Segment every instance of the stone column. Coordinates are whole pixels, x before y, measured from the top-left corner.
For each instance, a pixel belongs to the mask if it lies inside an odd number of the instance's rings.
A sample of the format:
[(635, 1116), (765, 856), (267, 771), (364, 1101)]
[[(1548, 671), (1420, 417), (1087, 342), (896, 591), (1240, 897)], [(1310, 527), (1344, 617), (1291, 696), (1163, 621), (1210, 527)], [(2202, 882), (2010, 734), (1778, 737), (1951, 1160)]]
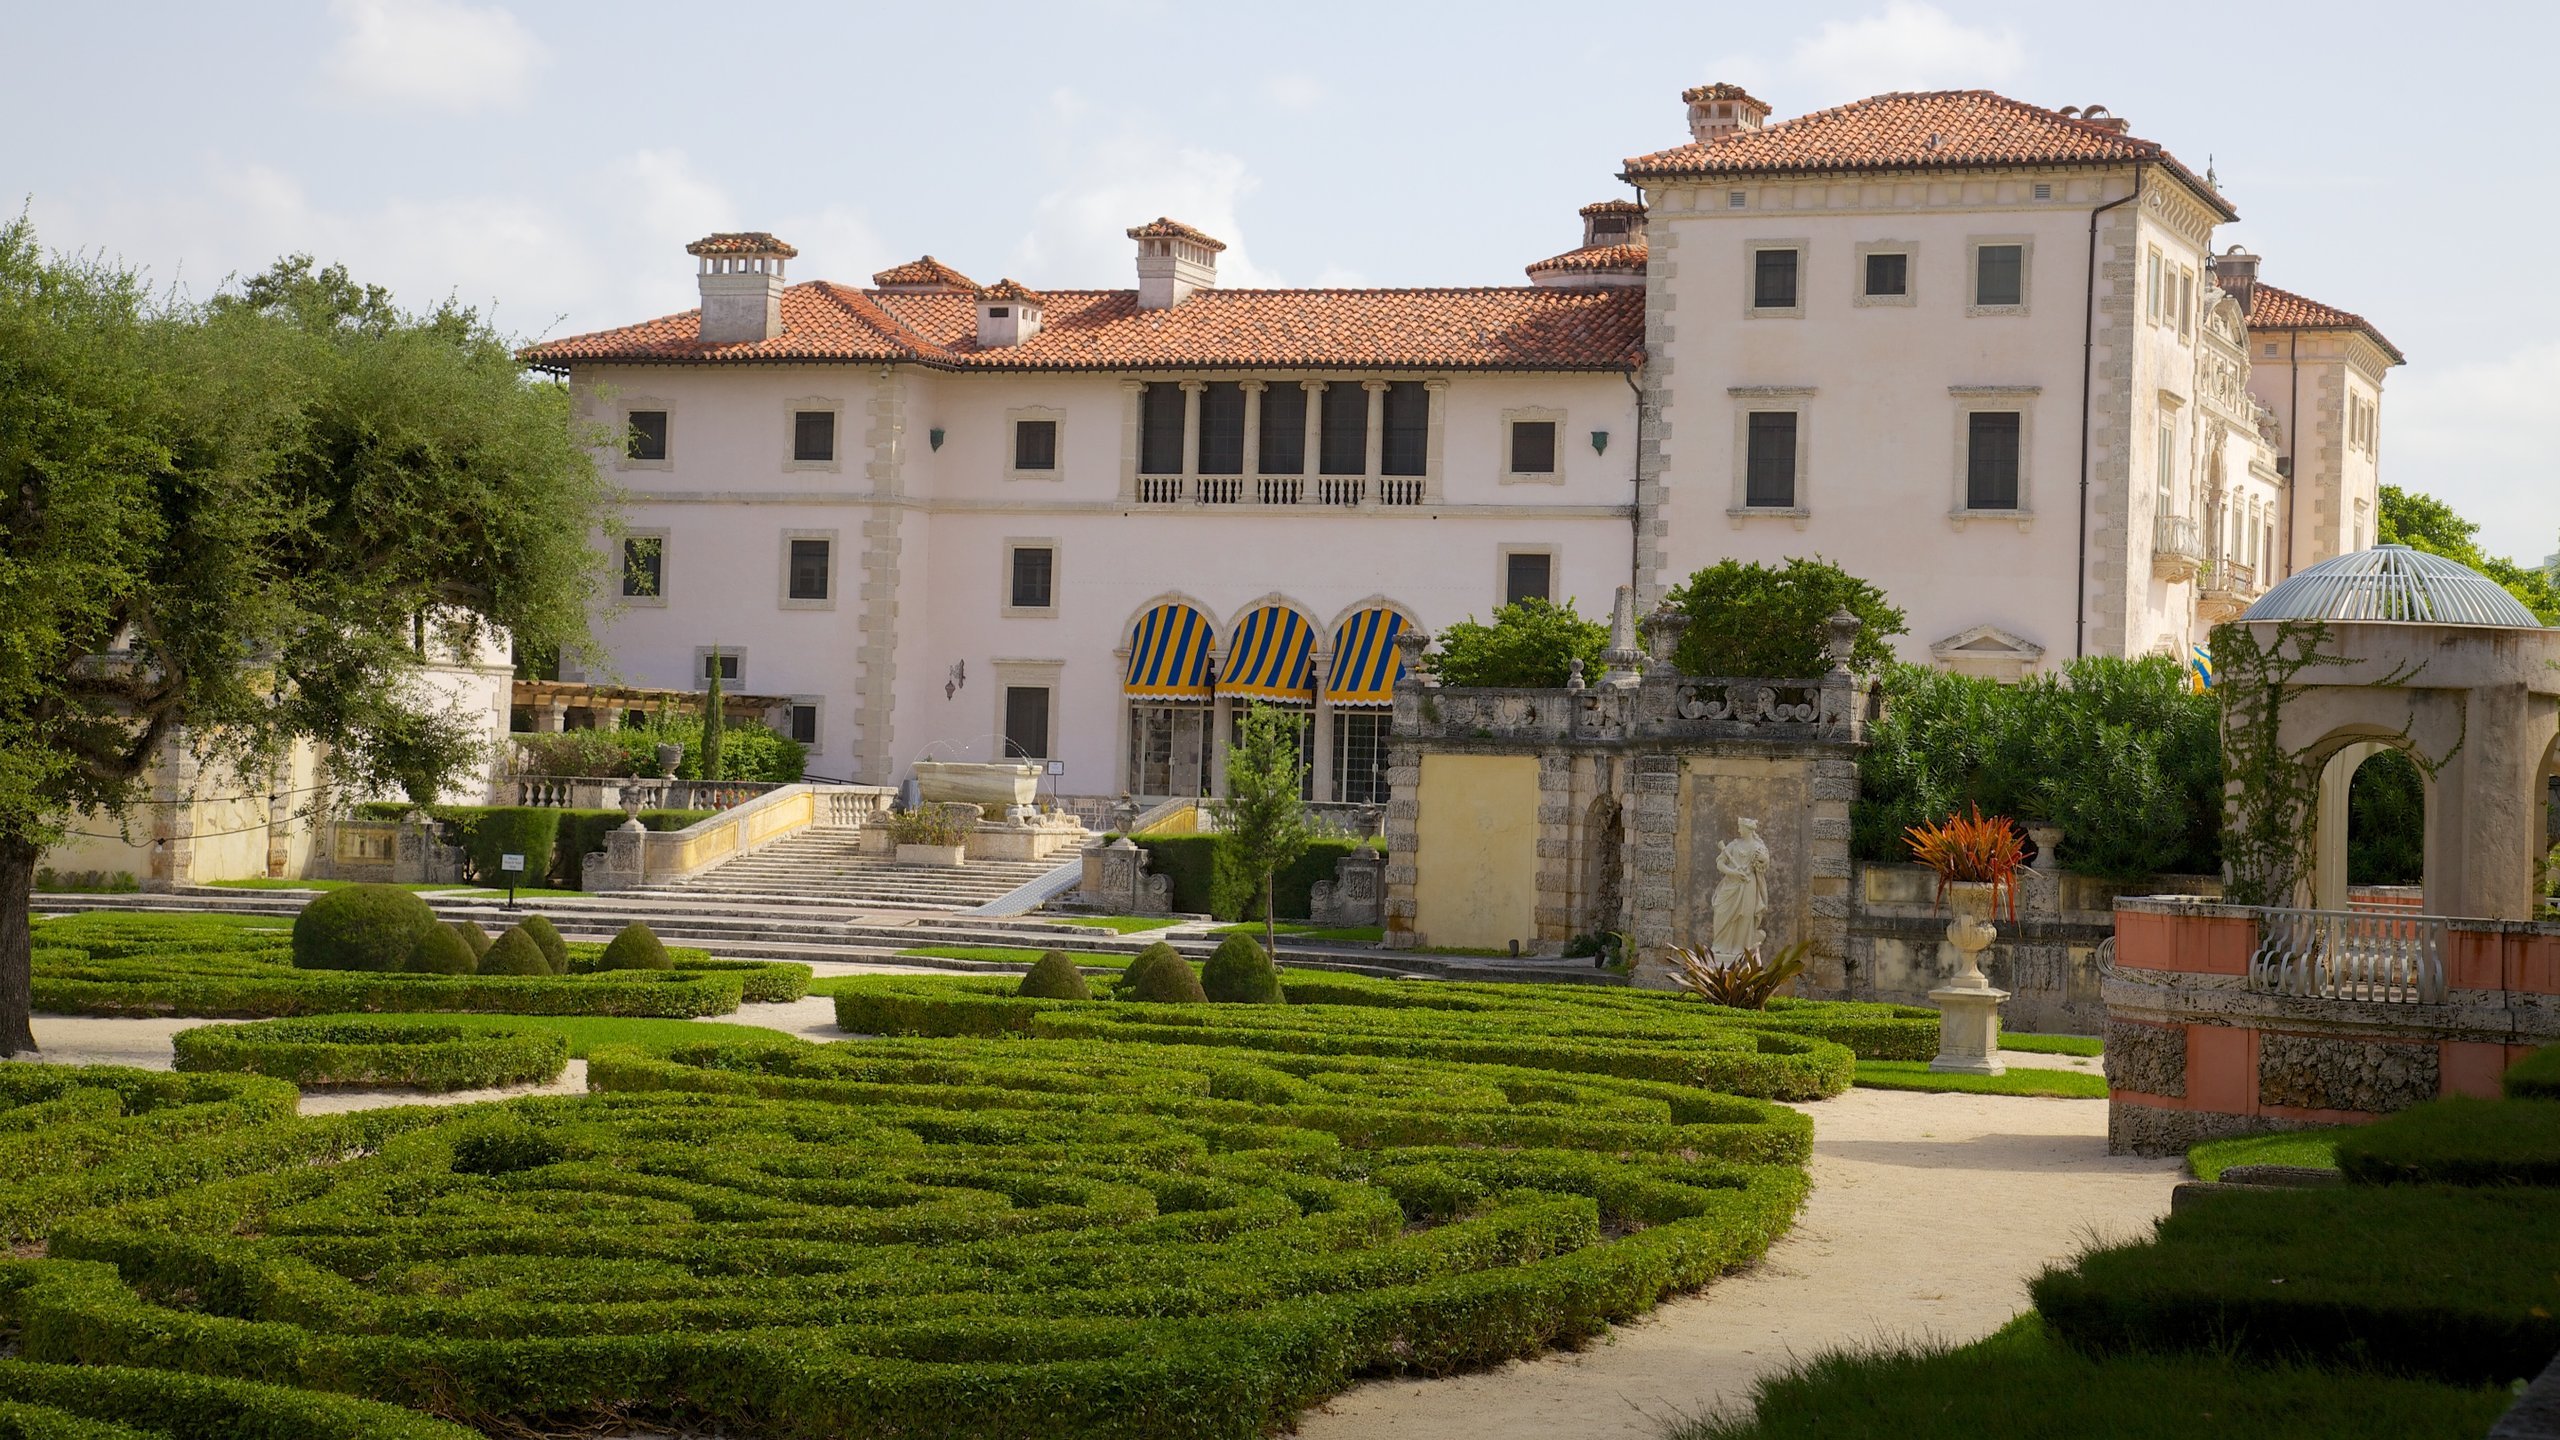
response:
[(536, 708), (534, 718), (536, 731), (542, 733), (562, 733), (566, 727), (566, 717), (569, 707), (564, 700), (552, 700)]
[(1335, 798), (1334, 791), (1330, 667), (1335, 657), (1319, 647), (1311, 651), (1311, 672), (1314, 677), (1314, 690), (1312, 711), (1312, 787), (1315, 801), (1328, 802)]
[(1577, 793), (1574, 756), (1571, 751), (1558, 749), (1539, 754), (1539, 796), (1536, 816), (1537, 890), (1533, 921), (1541, 953), (1547, 953), (1547, 943), (1571, 940), (1573, 934), (1574, 842), (1584, 798)]
[(1254, 502), (1260, 502), (1260, 457), (1261, 397), (1268, 383), (1260, 380), (1244, 380), (1238, 385), (1244, 396), (1244, 416), (1241, 469), (1253, 491)]
[[(1116, 780), (1113, 791), (1124, 796), (1134, 793), (1135, 776), (1130, 758), (1133, 718), (1125, 687), (1113, 697), (1115, 720), (1115, 757), (1113, 763)], [(1114, 652), (1118, 672), (1126, 677), (1131, 654), (1130, 647), (1124, 646)]]
[(2353, 774), (2362, 763), (2386, 747), (2377, 742), (2359, 742), (2344, 747), (2328, 760), (2319, 777), (2313, 821), (2314, 842), (2308, 903), (2317, 909), (2342, 910), (2348, 908), (2348, 875), (2349, 801)]
[(1205, 382), (1197, 379), (1186, 379), (1178, 382), (1184, 396), (1184, 429), (1180, 467), (1184, 492), (1187, 498), (1197, 501), (1203, 498), (1200, 481), (1199, 446), (1201, 435), (1201, 412)]
[(1676, 892), (1683, 760), (1675, 754), (1638, 754), (1631, 759), (1631, 795), (1624, 813), (1631, 879), (1626, 899), (1630, 934), (1636, 953), (1632, 982), (1647, 988), (1672, 988), (1664, 951), (1677, 940), (1672, 921), (1679, 908)]
[(1307, 397), (1304, 419), (1301, 502), (1312, 497), (1317, 491), (1322, 473), (1321, 439), (1323, 398), (1328, 383), (1321, 380), (1310, 379), (1299, 382)]
[[(1210, 722), (1212, 730), (1208, 743), (1211, 793), (1213, 797), (1225, 797), (1229, 742), (1232, 731), (1233, 696), (1221, 687), (1213, 693)], [(1223, 680), (1223, 644), (1212, 641), (1209, 653), (1212, 674)]]
[(1363, 503), (1374, 503), (1377, 499), (1377, 488), (1381, 475), (1383, 412), (1383, 397), (1389, 383), (1382, 379), (1370, 379), (1360, 382), (1367, 395), (1363, 466)]
[(1387, 758), (1390, 795), (1385, 822), (1386, 864), (1381, 877), (1386, 890), (1382, 906), (1385, 949), (1414, 948), (1427, 940), (1415, 931), (1418, 839), (1420, 752), (1413, 744), (1390, 744)]

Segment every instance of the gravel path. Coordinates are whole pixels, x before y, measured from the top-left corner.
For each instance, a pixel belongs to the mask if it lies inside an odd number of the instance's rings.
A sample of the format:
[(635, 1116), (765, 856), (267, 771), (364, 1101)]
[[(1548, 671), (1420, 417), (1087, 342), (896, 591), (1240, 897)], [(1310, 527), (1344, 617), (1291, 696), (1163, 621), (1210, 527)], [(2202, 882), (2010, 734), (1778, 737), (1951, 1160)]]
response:
[[(1589, 1347), (1449, 1379), (1379, 1381), (1354, 1389), (1301, 1421), (1301, 1440), (1657, 1440), (1670, 1419), (1747, 1404), (1755, 1376), (1825, 1349), (1895, 1337), (1979, 1338), (2027, 1307), (2026, 1281), (2047, 1263), (2067, 1258), (2092, 1237), (2134, 1238), (2166, 1210), (2180, 1162), (2110, 1157), (2105, 1153), (2106, 1108), (2100, 1101), (1854, 1090), (1806, 1109), (1816, 1117), (1813, 1194), (1793, 1229), (1758, 1266), (1656, 1310)], [(2012, 1065), (2052, 1058), (2007, 1055)]]

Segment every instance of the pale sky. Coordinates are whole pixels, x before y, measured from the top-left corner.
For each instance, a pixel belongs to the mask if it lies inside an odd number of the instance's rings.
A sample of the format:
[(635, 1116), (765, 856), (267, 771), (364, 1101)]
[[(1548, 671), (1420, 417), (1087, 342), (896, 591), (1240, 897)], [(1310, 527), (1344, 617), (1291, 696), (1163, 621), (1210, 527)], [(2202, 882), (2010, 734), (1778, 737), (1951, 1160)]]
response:
[(453, 293), (524, 338), (601, 328), (691, 307), (690, 239), (719, 228), (771, 229), (801, 249), (794, 276), (864, 283), (874, 270), (928, 251), (984, 282), (1009, 274), (1039, 288), (1131, 285), (1129, 225), (1166, 213), (1228, 240), (1220, 277), (1229, 285), (1523, 284), (1521, 265), (1576, 243), (1579, 204), (1621, 194), (1620, 159), (1685, 140), (1680, 89), (1714, 79), (1742, 83), (1785, 117), (1891, 89), (1982, 87), (2046, 106), (2103, 104), (2200, 171), (2210, 162), (2244, 219), (2217, 236), (2265, 255), (2264, 279), (2369, 317), (2411, 357), (2385, 386), (2383, 478), (2441, 496), (2482, 525), (2485, 546), (2532, 563), (2560, 547), (2560, 288), (2550, 281), (2557, 203), (2547, 60), (2560, 41), (2551, 4), (2248, 4), (2164, 7), (1858, 0), (1845, 4), (1214, 4), (1119, 0), (1011, 5), (332, 0), (227, 5), (1, 1), (0, 194), (27, 204), (47, 245), (112, 253), (196, 294), (305, 249), (422, 306)]

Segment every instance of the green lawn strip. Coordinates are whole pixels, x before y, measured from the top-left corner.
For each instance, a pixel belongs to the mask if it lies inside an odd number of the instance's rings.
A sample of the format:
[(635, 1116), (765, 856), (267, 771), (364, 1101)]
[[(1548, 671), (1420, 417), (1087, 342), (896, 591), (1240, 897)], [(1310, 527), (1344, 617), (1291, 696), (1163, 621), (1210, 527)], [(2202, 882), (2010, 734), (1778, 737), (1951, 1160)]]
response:
[(1999, 1036), (1999, 1048), (2024, 1052), (2084, 1057), (2097, 1057), (2103, 1054), (2103, 1041), (2096, 1037), (2053, 1034), (2034, 1034), (2003, 1030)]
[[(265, 891), (333, 891), (376, 882), (320, 879), (283, 879), (256, 877), (202, 882), (216, 888)], [(422, 893), (466, 891), (472, 888), (467, 882), (400, 882), (390, 887)]]
[[(1046, 952), (1045, 948), (929, 945), (906, 948), (898, 952), (900, 956), (968, 960), (1029, 966), (1034, 963)], [(1083, 951), (1065, 951), (1078, 967), (1125, 968), (1133, 957), (1129, 954)]]
[(2504, 1092), (2509, 1098), (2560, 1100), (2560, 1045), (2546, 1045), (2532, 1051), (2505, 1071), (2502, 1080)]
[[(2350, 1181), (2366, 1184), (2411, 1184), (2560, 1186), (2560, 1100), (2489, 1100), (2451, 1097), (2408, 1108), (2367, 1126), (2350, 1128), (2334, 1137), (2336, 1163)], [(2556, 1213), (2560, 1213), (2560, 1196), (2549, 1196)]]
[(1664, 1440), (1827, 1440), (1855, 1436), (1924, 1440), (2188, 1440), (2200, 1435), (2246, 1435), (2278, 1440), (2468, 1440), (2485, 1433), (2513, 1398), (2504, 1388), (2468, 1388), (2347, 1371), (2246, 1365), (2211, 1356), (2133, 1356), (2094, 1360), (2052, 1340), (2032, 1313), (1983, 1341), (1956, 1348), (1899, 1344), (1824, 1353), (1766, 1376), (1756, 1384), (1753, 1411), (1730, 1418), (1693, 1418), (1670, 1427)]
[(2324, 1169), (2337, 1169), (2336, 1145), (2342, 1127), (2324, 1127), (2201, 1142), (2185, 1152), (2189, 1169), (2199, 1180), (2217, 1181), (2225, 1169), (2239, 1165), (2277, 1165)]
[(1042, 916), (1047, 920), (1089, 928), (1104, 929), (1119, 934), (1139, 933), (1168, 927), (1180, 922), (1182, 917), (1172, 916)]
[[(1353, 944), (1376, 944), (1383, 939), (1383, 927), (1322, 928), (1311, 925), (1285, 923), (1276, 927), (1276, 936), (1316, 943)], [(1258, 937), (1264, 935), (1264, 927), (1257, 923), (1243, 923), (1218, 927), (1209, 932), (1216, 935), (1241, 934)], [(1451, 951), (1431, 953), (1476, 953)], [(1508, 952), (1481, 952), (1488, 954)]]
[(1931, 1072), (1923, 1061), (1861, 1059), (1857, 1062), (1855, 1084), (1867, 1088), (1947, 1093), (1966, 1093), (2103, 1100), (2108, 1094), (2108, 1084), (2102, 1075), (2048, 1068), (2014, 1068), (1999, 1076)]
[[(571, 889), (524, 887), (516, 890), (512, 893), (520, 899), (559, 898), (585, 898), (588, 892)], [(482, 900), (505, 900), (510, 893), (503, 888), (473, 886), (464, 888), (446, 898)]]
[(2260, 1363), (2355, 1363), (2456, 1384), (2502, 1384), (2539, 1373), (2560, 1345), (2560, 1233), (2552, 1193), (2536, 1189), (2349, 1185), (2308, 1189), (2252, 1189), (2206, 1194), (2159, 1222), (2153, 1242), (2091, 1250), (2066, 1269), (2049, 1269), (2030, 1285), (2036, 1307), (2065, 1342), (2092, 1354), (2156, 1353), (2177, 1350), (2229, 1354)]
[(529, 1016), (455, 1013), (418, 1015), (337, 1015), (314, 1017), (321, 1022), (361, 1019), (383, 1024), (410, 1024), (478, 1030), (536, 1029), (555, 1032), (568, 1038), (570, 1058), (586, 1059), (599, 1047), (627, 1047), (653, 1055), (664, 1055), (684, 1046), (706, 1044), (748, 1044), (772, 1041), (779, 1032), (757, 1026), (711, 1021), (609, 1016)]

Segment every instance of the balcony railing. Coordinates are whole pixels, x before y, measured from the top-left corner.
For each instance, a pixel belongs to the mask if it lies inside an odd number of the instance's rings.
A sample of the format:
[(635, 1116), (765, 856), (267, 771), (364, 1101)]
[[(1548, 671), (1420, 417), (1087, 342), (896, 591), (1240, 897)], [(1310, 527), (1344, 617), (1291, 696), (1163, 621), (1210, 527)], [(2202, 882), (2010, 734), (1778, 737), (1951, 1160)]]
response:
[(2445, 918), (2390, 911), (2335, 911), (2269, 907), (2260, 911), (2259, 943), (2249, 962), (2248, 988), (2262, 993), (2377, 1003), (2442, 1003), (2446, 997), (2444, 951), (2450, 924)]
[(1187, 504), (1265, 508), (1346, 507), (1417, 507), (1430, 503), (1429, 481), (1421, 476), (1202, 476), (1142, 475), (1136, 479), (1136, 501), (1141, 504), (1170, 506)]
[(2174, 584), (2195, 577), (2202, 554), (2199, 528), (2193, 518), (2175, 514), (2164, 509), (2156, 516), (2152, 562), (2155, 576)]
[(2201, 589), (2238, 595), (2252, 594), (2258, 589), (2254, 565), (2224, 557), (2217, 557), (2204, 562), (2199, 569), (2197, 584)]

